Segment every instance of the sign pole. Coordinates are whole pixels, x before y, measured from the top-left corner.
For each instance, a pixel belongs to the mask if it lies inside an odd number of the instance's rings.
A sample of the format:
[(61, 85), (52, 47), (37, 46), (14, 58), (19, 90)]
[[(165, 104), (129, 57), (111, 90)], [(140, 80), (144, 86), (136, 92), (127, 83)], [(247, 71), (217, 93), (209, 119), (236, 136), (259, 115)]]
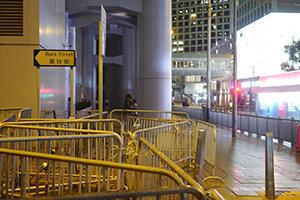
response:
[(38, 65), (37, 70), (37, 118), (40, 118), (40, 68)]
[(99, 23), (99, 64), (98, 71), (99, 75), (98, 80), (99, 78), (98, 87), (98, 103), (99, 115), (99, 119), (102, 119), (102, 106), (103, 98), (102, 93), (103, 87), (102, 89), (103, 81), (103, 58), (101, 52), (101, 46), (102, 44), (101, 39), (102, 41), (101, 34), (101, 20)]
[(70, 114), (69, 118), (72, 119), (74, 118), (73, 111), (73, 100), (74, 96), (73, 93), (73, 85), (74, 79), (73, 81), (74, 77), (73, 73), (74, 69), (73, 71), (73, 66), (71, 66), (70, 71)]

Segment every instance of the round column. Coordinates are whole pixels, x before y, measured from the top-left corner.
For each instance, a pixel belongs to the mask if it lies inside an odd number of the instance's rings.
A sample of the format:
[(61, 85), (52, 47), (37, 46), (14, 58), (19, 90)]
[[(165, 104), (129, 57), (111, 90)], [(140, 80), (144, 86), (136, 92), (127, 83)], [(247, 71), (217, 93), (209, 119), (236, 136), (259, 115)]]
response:
[(171, 62), (172, 58), (171, 49), (171, 0), (143, 0), (143, 14), (138, 18), (139, 36), (139, 40), (140, 42), (138, 51), (140, 56), (138, 85), (139, 89), (139, 108), (143, 109), (167, 111), (171, 111), (171, 81), (172, 77)]
[[(122, 31), (123, 31), (122, 47), (123, 57), (122, 77), (122, 98), (126, 99), (125, 98), (125, 95), (129, 93), (132, 94), (133, 92), (133, 54), (134, 56), (133, 49), (133, 31), (131, 28), (123, 27)], [(137, 98), (135, 97), (133, 96), (133, 98)]]

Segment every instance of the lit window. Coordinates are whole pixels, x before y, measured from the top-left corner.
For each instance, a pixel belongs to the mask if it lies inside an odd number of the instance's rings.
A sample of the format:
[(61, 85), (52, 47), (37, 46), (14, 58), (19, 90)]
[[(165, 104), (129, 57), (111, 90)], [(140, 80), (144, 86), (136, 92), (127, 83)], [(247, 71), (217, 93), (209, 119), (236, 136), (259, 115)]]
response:
[(173, 48), (172, 52), (177, 52), (177, 48)]
[(190, 19), (196, 19), (196, 14), (191, 14), (190, 17)]
[(183, 13), (183, 9), (179, 9), (178, 13), (181, 14)]
[(183, 52), (183, 48), (178, 48), (178, 52)]
[(212, 13), (211, 17), (212, 15), (212, 17), (216, 17), (216, 13), (214, 13), (216, 12)]
[(189, 9), (185, 9), (185, 13), (189, 13)]

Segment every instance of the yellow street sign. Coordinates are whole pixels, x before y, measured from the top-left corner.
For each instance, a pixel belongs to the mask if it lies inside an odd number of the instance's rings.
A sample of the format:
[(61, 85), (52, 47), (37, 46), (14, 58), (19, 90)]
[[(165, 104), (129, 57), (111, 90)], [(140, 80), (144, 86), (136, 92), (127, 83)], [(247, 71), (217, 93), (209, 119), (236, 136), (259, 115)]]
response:
[(75, 66), (76, 64), (76, 51), (74, 50), (34, 50), (34, 66)]

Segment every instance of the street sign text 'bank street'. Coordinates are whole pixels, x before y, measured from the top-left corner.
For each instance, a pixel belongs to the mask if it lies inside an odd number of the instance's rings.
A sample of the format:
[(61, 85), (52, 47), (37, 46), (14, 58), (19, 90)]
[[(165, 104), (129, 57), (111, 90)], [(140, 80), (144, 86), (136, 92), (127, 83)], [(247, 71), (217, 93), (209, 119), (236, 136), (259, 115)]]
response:
[(76, 62), (76, 51), (74, 50), (34, 50), (34, 66), (64, 66), (68, 67), (69, 66), (75, 66)]

